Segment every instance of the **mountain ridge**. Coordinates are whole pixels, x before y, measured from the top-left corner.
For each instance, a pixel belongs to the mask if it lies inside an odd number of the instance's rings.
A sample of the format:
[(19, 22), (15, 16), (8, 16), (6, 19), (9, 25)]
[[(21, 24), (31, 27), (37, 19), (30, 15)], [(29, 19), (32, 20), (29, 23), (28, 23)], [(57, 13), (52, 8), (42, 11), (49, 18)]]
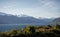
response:
[(60, 17), (56, 18), (50, 23), (53, 24), (59, 24), (60, 26)]
[[(43, 19), (39, 19), (31, 16), (23, 15), (19, 17), (15, 15), (7, 14), (0, 12), (0, 24), (18, 24), (22, 23), (33, 24), (42, 24), (40, 25), (46, 24), (52, 21), (54, 19), (47, 19), (49, 18)], [(4, 15), (5, 16), (2, 15), (3, 13)]]

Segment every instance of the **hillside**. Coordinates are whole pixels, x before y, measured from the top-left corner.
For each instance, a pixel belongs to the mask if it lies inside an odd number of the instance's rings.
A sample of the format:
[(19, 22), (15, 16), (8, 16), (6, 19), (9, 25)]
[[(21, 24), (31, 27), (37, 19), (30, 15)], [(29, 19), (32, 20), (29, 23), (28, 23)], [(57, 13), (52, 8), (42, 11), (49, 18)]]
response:
[(60, 17), (57, 17), (59, 18), (54, 18), (56, 19), (52, 20), (51, 24), (60, 24)]

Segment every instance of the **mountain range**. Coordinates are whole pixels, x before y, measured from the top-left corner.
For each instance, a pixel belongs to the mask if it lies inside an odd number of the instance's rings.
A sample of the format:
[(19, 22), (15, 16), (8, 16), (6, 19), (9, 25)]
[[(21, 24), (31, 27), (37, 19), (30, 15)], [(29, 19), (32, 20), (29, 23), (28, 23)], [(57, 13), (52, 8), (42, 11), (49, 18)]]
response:
[(43, 25), (48, 24), (52, 22), (54, 23), (58, 21), (59, 24), (60, 22), (60, 18), (56, 19), (58, 18), (54, 19), (56, 18), (49, 18), (51, 19), (45, 18), (43, 18), (39, 17), (41, 18), (36, 18), (31, 16), (23, 15), (19, 16), (8, 14), (1, 12), (0, 13), (0, 24), (36, 24)]

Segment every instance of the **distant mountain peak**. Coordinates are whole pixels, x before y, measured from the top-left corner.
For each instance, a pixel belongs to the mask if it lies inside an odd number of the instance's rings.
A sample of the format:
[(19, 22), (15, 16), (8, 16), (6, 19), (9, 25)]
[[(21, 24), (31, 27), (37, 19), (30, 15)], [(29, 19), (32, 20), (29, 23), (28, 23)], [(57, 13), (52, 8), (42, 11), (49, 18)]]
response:
[(20, 15), (15, 15), (9, 14), (2, 12), (0, 12), (0, 15), (5, 16), (6, 15), (7, 16), (11, 16), (22, 17), (32, 17), (30, 16), (22, 14)]

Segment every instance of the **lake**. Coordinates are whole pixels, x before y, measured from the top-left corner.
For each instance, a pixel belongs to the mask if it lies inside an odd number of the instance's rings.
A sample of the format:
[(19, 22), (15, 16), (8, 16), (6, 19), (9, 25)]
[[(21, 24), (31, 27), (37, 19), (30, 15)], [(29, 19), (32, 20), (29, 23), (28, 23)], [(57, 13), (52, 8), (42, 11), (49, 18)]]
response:
[(10, 31), (11, 30), (16, 29), (20, 29), (26, 27), (26, 25), (28, 25), (39, 26), (38, 24), (0, 24), (0, 32)]

